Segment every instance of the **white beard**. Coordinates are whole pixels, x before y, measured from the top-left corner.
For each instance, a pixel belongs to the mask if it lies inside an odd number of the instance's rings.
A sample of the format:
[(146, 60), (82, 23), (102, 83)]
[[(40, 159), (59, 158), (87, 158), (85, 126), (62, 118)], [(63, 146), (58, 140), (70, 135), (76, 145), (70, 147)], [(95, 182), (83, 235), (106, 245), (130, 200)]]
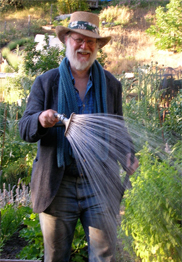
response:
[[(70, 43), (70, 38), (67, 39), (66, 48), (66, 56), (68, 59), (72, 67), (79, 71), (83, 71), (88, 68), (89, 69), (91, 67), (95, 60), (97, 56), (98, 47), (96, 45), (96, 47), (93, 53), (89, 50), (85, 50), (81, 49), (81, 48), (75, 51), (73, 49)], [(90, 54), (90, 56), (89, 60), (84, 60), (84, 57), (80, 62), (77, 58), (77, 53), (79, 52), (86, 52)]]

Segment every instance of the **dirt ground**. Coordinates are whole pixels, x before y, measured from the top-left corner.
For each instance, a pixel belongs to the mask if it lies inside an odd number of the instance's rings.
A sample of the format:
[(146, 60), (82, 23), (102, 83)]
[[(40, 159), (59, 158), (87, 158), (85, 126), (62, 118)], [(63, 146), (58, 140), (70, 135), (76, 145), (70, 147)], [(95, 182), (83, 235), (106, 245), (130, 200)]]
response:
[(22, 249), (24, 247), (27, 245), (27, 241), (26, 241), (19, 236), (19, 231), (18, 231), (12, 235), (12, 236), (5, 244), (2, 251), (1, 250), (0, 258), (3, 259), (16, 259), (16, 256)]

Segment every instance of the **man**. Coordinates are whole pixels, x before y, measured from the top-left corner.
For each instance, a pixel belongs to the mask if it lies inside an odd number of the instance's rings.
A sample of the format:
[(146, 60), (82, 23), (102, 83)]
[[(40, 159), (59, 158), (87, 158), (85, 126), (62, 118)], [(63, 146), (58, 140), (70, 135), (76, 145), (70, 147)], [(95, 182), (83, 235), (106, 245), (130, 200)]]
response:
[[(59, 26), (55, 29), (58, 37), (66, 46), (66, 57), (61, 63), (59, 69), (53, 69), (38, 77), (33, 84), (26, 109), (19, 125), (22, 139), (29, 142), (38, 142), (38, 151), (33, 166), (31, 185), (31, 189), (33, 208), (34, 212), (40, 213), (40, 221), (44, 239), (44, 254), (45, 262), (62, 262), (69, 261), (74, 230), (79, 217), (84, 228), (88, 243), (89, 261), (94, 262), (105, 261), (103, 262), (115, 261), (114, 257), (116, 240), (116, 222), (109, 235), (102, 219), (107, 217), (107, 205), (103, 203), (106, 207), (106, 211), (101, 210), (102, 203), (97, 203), (98, 199), (92, 191), (92, 185), (88, 182), (86, 187), (76, 165), (75, 159), (67, 139), (64, 136), (64, 128), (60, 127), (55, 127), (59, 120), (55, 116), (56, 111), (61, 114), (65, 113), (68, 118), (73, 111), (77, 114), (106, 113), (122, 115), (121, 86), (120, 82), (109, 73), (103, 69), (96, 60), (97, 51), (110, 41), (111, 36), (103, 37), (99, 36), (99, 19), (97, 15), (87, 12), (76, 12), (71, 15), (71, 19), (68, 28)], [(129, 145), (125, 151), (127, 169), (131, 176), (139, 164), (136, 158), (131, 163), (131, 152)], [(118, 209), (120, 199), (118, 199)]]

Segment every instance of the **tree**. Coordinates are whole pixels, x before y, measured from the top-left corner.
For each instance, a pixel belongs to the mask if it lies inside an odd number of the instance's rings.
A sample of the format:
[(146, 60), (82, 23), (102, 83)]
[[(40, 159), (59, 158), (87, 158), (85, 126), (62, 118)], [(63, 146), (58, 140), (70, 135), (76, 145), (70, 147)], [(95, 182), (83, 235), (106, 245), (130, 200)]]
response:
[(166, 5), (166, 8), (159, 6), (156, 10), (156, 25), (149, 26), (151, 27), (145, 31), (147, 32), (147, 33), (154, 36), (156, 42), (155, 43), (158, 49), (166, 49), (171, 50), (177, 52), (181, 52), (182, 50), (182, 0), (170, 0), (169, 4)]

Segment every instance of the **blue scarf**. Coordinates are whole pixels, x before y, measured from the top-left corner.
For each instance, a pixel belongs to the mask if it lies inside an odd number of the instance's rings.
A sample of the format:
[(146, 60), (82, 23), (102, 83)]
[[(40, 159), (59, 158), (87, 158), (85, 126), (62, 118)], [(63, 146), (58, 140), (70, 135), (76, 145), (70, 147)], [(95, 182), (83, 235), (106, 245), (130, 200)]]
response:
[[(78, 114), (78, 108), (76, 96), (74, 86), (70, 74), (68, 64), (68, 59), (64, 58), (59, 67), (60, 79), (59, 77), (58, 98), (58, 113), (65, 114), (68, 119), (72, 113)], [(107, 91), (105, 75), (104, 71), (100, 64), (95, 60), (94, 64), (92, 65), (93, 83), (94, 88), (95, 92), (94, 103), (94, 113), (107, 113)], [(58, 167), (64, 167), (70, 164), (72, 159), (74, 156), (69, 143), (68, 139), (64, 136), (65, 126), (61, 127), (57, 127), (57, 161)]]

